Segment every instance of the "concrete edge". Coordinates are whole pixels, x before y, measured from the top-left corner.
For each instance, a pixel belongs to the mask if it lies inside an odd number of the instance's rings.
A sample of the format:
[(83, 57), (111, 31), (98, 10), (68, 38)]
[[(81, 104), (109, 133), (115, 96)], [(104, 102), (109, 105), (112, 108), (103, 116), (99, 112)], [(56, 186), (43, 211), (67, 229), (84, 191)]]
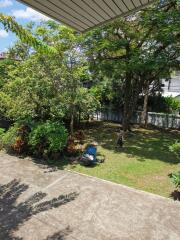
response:
[(138, 189), (131, 187), (118, 183), (103, 179), (93, 176), (78, 172), (71, 170), (63, 170), (77, 175), (78, 175), (93, 179), (104, 182), (105, 183), (107, 183), (113, 185), (120, 186), (118, 187), (123, 187), (125, 189), (130, 190), (128, 191), (139, 193), (145, 195), (143, 194), (148, 194), (149, 196), (161, 199), (166, 200), (172, 203), (180, 205), (180, 202), (176, 201), (175, 201), (172, 199), (164, 197), (160, 195), (149, 192), (148, 192)]

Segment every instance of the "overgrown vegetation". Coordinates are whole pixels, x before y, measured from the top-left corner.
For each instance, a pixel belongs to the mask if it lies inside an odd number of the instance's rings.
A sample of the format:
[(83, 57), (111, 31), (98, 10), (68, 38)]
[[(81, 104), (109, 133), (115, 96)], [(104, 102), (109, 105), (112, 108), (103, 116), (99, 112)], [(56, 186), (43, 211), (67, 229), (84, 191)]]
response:
[(178, 157), (180, 158), (180, 142), (176, 141), (178, 142), (174, 143), (171, 147), (170, 145), (170, 150)]
[(48, 121), (44, 123), (24, 124), (20, 123), (13, 124), (15, 126), (10, 127), (8, 131), (0, 134), (0, 144), (9, 152), (20, 153), (18, 154), (28, 153), (33, 155), (37, 157), (48, 158), (53, 158), (53, 154), (61, 154), (66, 145), (68, 136), (67, 131), (63, 124), (56, 122), (52, 122)]
[(180, 172), (178, 173), (174, 173), (170, 175), (172, 176), (170, 176), (172, 180), (173, 183), (178, 190), (180, 189)]
[(1, 144), (8, 152), (12, 151), (17, 144), (18, 142), (20, 146), (18, 147), (22, 147), (22, 144), (19, 142), (21, 141), (20, 137), (18, 133), (19, 126), (16, 123), (14, 126), (10, 127), (8, 131), (5, 133), (1, 134), (0, 139)]
[(5, 129), (1, 128), (0, 129), (0, 137), (5, 131)]
[(179, 1), (166, 1), (161, 1), (156, 5), (131, 16), (115, 21), (109, 25), (106, 25), (91, 32), (89, 34), (85, 40), (85, 46), (91, 62), (91, 69), (98, 79), (97, 85), (99, 85), (99, 81), (106, 79), (106, 84), (104, 84), (109, 94), (106, 95), (106, 100), (110, 102), (115, 101), (119, 109), (123, 111), (123, 128), (125, 131), (130, 129), (130, 120), (133, 113), (137, 108), (137, 103), (140, 93), (144, 96), (143, 110), (141, 119), (142, 125), (146, 125), (146, 120), (148, 100), (148, 95), (157, 95), (161, 88), (161, 78), (169, 78), (172, 70), (180, 67), (178, 58), (179, 54), (179, 19)]
[[(179, 65), (179, 49), (178, 45), (179, 41), (179, 2), (175, 0), (166, 0), (157, 3), (144, 10), (125, 18), (121, 18), (111, 23), (95, 29), (86, 34), (82, 35), (64, 26), (58, 24), (53, 21), (44, 22), (37, 26), (29, 24), (25, 30), (15, 22), (13, 18), (0, 15), (0, 21), (3, 23), (6, 30), (10, 30), (18, 34), (21, 39), (9, 51), (10, 57), (17, 56), (22, 60), (8, 65), (8, 71), (3, 73), (0, 80), (4, 83), (0, 93), (0, 105), (2, 113), (12, 119), (17, 120), (30, 118), (37, 121), (58, 120), (68, 122), (71, 134), (73, 134), (74, 126), (81, 118), (86, 118), (97, 109), (100, 105), (113, 104), (123, 112), (123, 127), (125, 131), (130, 129), (130, 121), (133, 111), (137, 109), (138, 97), (143, 93), (144, 99), (144, 109), (142, 113), (142, 125), (144, 125), (147, 111), (148, 97), (151, 94), (157, 94), (161, 89), (161, 79), (170, 77), (172, 71), (178, 69)], [(44, 45), (53, 47), (54, 51), (41, 51)], [(31, 45), (35, 46), (37, 51), (31, 51)]]
[[(6, 131), (0, 129), (0, 145), (8, 151), (12, 151), (19, 154), (30, 154), (39, 158), (50, 159), (62, 159), (62, 153), (66, 151), (68, 156), (75, 156), (81, 152), (76, 146), (76, 128), (81, 129), (81, 123), (90, 119), (94, 112), (105, 106), (119, 109), (123, 114), (122, 127), (125, 133), (131, 130), (130, 120), (134, 111), (138, 109), (140, 100), (143, 107), (141, 118), (141, 127), (147, 127), (147, 119), (148, 103), (153, 99), (159, 99), (162, 104), (159, 108), (163, 112), (174, 113), (179, 111), (179, 102), (171, 98), (161, 98), (161, 78), (169, 79), (172, 72), (179, 69), (179, 27), (180, 23), (179, 12), (179, 1), (175, 0), (160, 1), (149, 7), (127, 17), (116, 19), (115, 21), (97, 28), (83, 35), (69, 28), (52, 21), (43, 22), (38, 25), (30, 22), (25, 28), (17, 24), (14, 18), (0, 14), (0, 21), (5, 30), (14, 32), (19, 36), (19, 40), (8, 50), (8, 59), (0, 61), (0, 116), (14, 124)], [(126, 149), (121, 152), (114, 150), (116, 140), (111, 126), (108, 134), (103, 128), (101, 133), (97, 130), (102, 152), (106, 154), (108, 161), (103, 166), (103, 171), (98, 167), (94, 169), (85, 169), (81, 167), (75, 167), (80, 171), (114, 181), (123, 183), (161, 194), (161, 189), (143, 187), (144, 182), (149, 182), (150, 174), (149, 170), (154, 174), (154, 178), (161, 176), (161, 171), (169, 170), (173, 163), (172, 171), (176, 169), (179, 153), (179, 143), (174, 144), (169, 151), (169, 145), (173, 144), (171, 136), (167, 134), (140, 130), (132, 139), (128, 138)], [(167, 189), (163, 191), (167, 178), (164, 179), (162, 190), (162, 195), (166, 195)], [(82, 140), (81, 133), (78, 137), (80, 143)], [(160, 106), (157, 100), (153, 105)], [(90, 142), (92, 137), (85, 139)], [(125, 164), (122, 159), (126, 159)], [(176, 153), (176, 157), (172, 152)]]
[[(44, 121), (48, 120), (55, 121), (63, 121), (69, 124), (70, 133), (73, 134), (74, 122), (83, 118), (95, 111), (99, 103), (92, 93), (88, 89), (83, 86), (83, 82), (90, 80), (90, 75), (88, 71), (88, 64), (84, 55), (79, 49), (80, 36), (71, 30), (63, 26), (60, 26), (53, 22), (48, 22), (38, 26), (35, 30), (36, 34), (40, 37), (46, 38), (47, 42), (54, 42), (54, 47), (57, 51), (57, 54), (40, 54), (37, 52), (31, 54), (28, 46), (23, 46), (20, 53), (25, 52), (25, 59), (9, 66), (8, 71), (2, 76), (2, 80), (4, 83), (0, 93), (0, 103), (2, 114), (16, 121), (26, 120), (33, 121)], [(14, 45), (13, 54), (17, 56), (19, 52), (19, 45)]]
[(42, 123), (35, 126), (32, 130), (29, 136), (29, 140), (28, 143), (32, 150), (35, 155), (40, 156), (46, 156), (46, 157), (50, 154), (55, 153), (62, 152), (66, 145), (68, 136), (67, 131), (63, 125), (59, 123), (55, 122), (51, 122), (47, 121), (46, 123)]
[(180, 101), (179, 99), (175, 99), (172, 97), (165, 97), (164, 99), (166, 104), (168, 113), (177, 113), (175, 112), (179, 113), (180, 111)]

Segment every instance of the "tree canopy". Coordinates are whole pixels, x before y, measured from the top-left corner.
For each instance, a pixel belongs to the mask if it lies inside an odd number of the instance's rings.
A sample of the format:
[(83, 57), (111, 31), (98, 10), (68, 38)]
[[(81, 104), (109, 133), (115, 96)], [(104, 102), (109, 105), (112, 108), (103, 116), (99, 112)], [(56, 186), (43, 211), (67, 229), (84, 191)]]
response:
[(53, 43), (54, 52), (48, 52), (48, 55), (39, 51), (28, 54), (28, 46), (25, 44), (19, 53), (20, 44), (16, 44), (10, 49), (10, 53), (17, 55), (24, 56), (21, 60), (10, 65), (9, 69), (3, 77), (4, 84), (0, 93), (0, 104), (4, 114), (15, 121), (25, 119), (29, 119), (39, 121), (44, 121), (48, 119), (70, 121), (70, 126), (71, 132), (73, 134), (74, 120), (80, 117), (84, 117), (91, 113), (93, 113), (98, 105), (98, 101), (94, 96), (83, 84), (91, 78), (88, 68), (88, 64), (84, 54), (80, 49), (81, 35), (66, 27), (57, 24), (51, 21), (49, 21), (38, 26), (34, 30), (34, 34), (46, 44), (52, 45)]
[[(179, 39), (180, 35), (179, 30), (180, 21), (179, 4), (178, 0), (165, 0), (159, 2), (128, 17), (117, 19), (109, 24), (102, 26), (82, 35), (68, 28), (53, 21), (49, 21), (42, 23), (37, 26), (30, 24), (25, 28), (16, 23), (14, 18), (0, 14), (0, 21), (6, 30), (14, 32), (19, 36), (19, 39), (9, 51), (10, 56), (19, 56), (21, 61), (6, 60), (0, 63), (0, 101), (1, 113), (15, 121), (25, 119), (30, 119), (34, 121), (43, 121), (51, 119), (64, 121), (69, 123), (71, 133), (73, 133), (74, 122), (77, 122), (79, 118), (84, 118), (96, 111), (101, 105), (111, 104), (123, 111), (123, 127), (126, 132), (130, 127), (130, 121), (133, 113), (137, 108), (139, 96), (147, 96), (150, 92), (158, 92), (161, 88), (161, 79), (170, 77), (172, 70), (179, 68)], [(147, 108), (147, 98), (145, 98), (144, 108)], [(33, 45), (34, 51), (30, 50)]]
[(49, 46), (45, 44), (41, 41), (32, 35), (32, 33), (27, 30), (20, 25), (15, 21), (14, 17), (3, 15), (5, 14), (0, 13), (0, 24), (1, 22), (3, 26), (6, 31), (10, 31), (14, 33), (20, 38), (21, 42), (26, 43), (31, 46), (32, 46), (37, 50), (40, 52), (46, 53), (46, 54), (55, 52), (55, 50), (54, 48)]
[(109, 24), (94, 30), (87, 34), (85, 41), (86, 53), (90, 62), (91, 71), (100, 79), (104, 79), (104, 76), (109, 79), (109, 84), (116, 93), (115, 96), (119, 95), (124, 109), (124, 130), (129, 129), (129, 124), (132, 114), (136, 107), (139, 94), (143, 92), (147, 85), (150, 86), (153, 82), (157, 82), (164, 77), (169, 77), (173, 68), (179, 67), (179, 24), (179, 5), (178, 1), (161, 1), (154, 5), (131, 16), (119, 19)]

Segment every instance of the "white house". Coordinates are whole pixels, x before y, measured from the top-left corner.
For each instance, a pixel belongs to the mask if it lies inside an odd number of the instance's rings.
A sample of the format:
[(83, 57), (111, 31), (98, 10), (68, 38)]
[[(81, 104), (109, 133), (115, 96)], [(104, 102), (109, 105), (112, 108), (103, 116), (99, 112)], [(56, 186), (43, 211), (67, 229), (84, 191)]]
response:
[(176, 74), (175, 75), (171, 77), (171, 79), (167, 81), (168, 80), (162, 80), (163, 88), (162, 86), (163, 92), (163, 96), (166, 97), (171, 96), (177, 99), (180, 99), (180, 72), (176, 72)]

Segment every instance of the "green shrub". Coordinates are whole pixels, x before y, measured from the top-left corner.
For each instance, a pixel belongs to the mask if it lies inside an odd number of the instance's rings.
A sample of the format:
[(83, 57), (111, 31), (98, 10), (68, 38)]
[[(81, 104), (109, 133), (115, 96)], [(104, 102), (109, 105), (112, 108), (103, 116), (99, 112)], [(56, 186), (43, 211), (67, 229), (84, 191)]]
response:
[(180, 110), (180, 103), (179, 99), (175, 99), (172, 97), (164, 97), (165, 102), (167, 105), (170, 113), (171, 112), (175, 112)]
[(27, 142), (28, 138), (29, 130), (28, 126), (24, 125), (19, 125), (21, 124), (17, 123), (13, 125), (15, 126), (10, 127), (9, 130), (2, 134), (1, 140), (1, 145), (6, 151), (10, 152), (14, 151), (13, 152), (21, 153), (27, 150)]
[(0, 128), (0, 136), (2, 136), (4, 134), (5, 130), (4, 128)]
[(33, 128), (29, 136), (29, 144), (36, 155), (41, 156), (47, 155), (51, 153), (56, 153), (62, 151), (66, 145), (67, 141), (68, 134), (66, 129), (61, 123), (46, 121), (48, 122), (38, 124)]
[(171, 147), (170, 145), (170, 151), (174, 153), (175, 155), (176, 153), (176, 157), (177, 155), (180, 159), (180, 142), (178, 142), (174, 143)]
[(171, 178), (173, 183), (177, 189), (180, 189), (180, 172), (176, 173), (172, 173), (170, 176), (170, 178)]
[(0, 129), (0, 149), (1, 151), (3, 147), (2, 142), (2, 138), (5, 131), (5, 129), (1, 128)]
[(9, 128), (9, 130), (4, 133), (3, 129), (0, 132), (0, 147), (5, 148), (7, 152), (26, 153), (30, 153), (34, 154), (39, 157), (44, 157), (54, 153), (60, 153), (64, 148), (66, 146), (68, 134), (66, 128), (60, 123), (48, 121), (44, 123), (33, 124), (29, 125), (24, 123), (17, 123), (13, 126)]
[(5, 131), (7, 132), (3, 134), (1, 139), (1, 143), (3, 147), (4, 148), (8, 151), (11, 151), (12, 150), (12, 146), (15, 144), (17, 136), (17, 131), (18, 127), (19, 126), (15, 125), (11, 127), (10, 127), (8, 131)]

